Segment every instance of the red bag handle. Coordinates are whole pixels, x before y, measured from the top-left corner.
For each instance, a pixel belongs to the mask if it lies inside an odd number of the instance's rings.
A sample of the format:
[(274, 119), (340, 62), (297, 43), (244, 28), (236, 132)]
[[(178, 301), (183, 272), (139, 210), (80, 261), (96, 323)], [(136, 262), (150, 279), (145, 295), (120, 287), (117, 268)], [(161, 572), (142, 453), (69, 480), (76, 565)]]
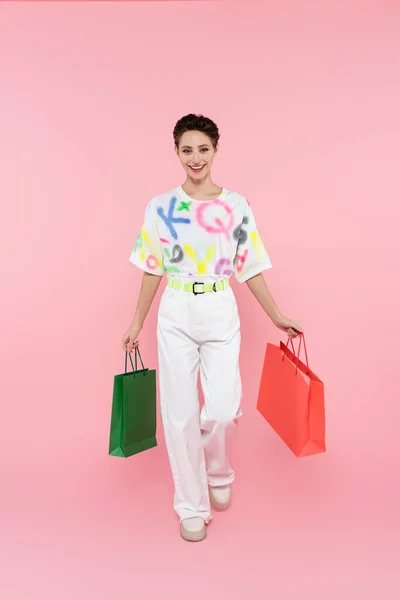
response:
[[(298, 365), (300, 354), (301, 346), (303, 341), (307, 368), (309, 368), (309, 365), (307, 352), (305, 340), (304, 335), (303, 333), (299, 333), (299, 338), (300, 336), (298, 351), (297, 355), (296, 374), (297, 374), (298, 369)], [(289, 337), (286, 346), (289, 350), (289, 343), (290, 341), (293, 351), (293, 353), (296, 357), (296, 354), (294, 346), (293, 339)], [(285, 358), (285, 356), (283, 353), (282, 362)]]

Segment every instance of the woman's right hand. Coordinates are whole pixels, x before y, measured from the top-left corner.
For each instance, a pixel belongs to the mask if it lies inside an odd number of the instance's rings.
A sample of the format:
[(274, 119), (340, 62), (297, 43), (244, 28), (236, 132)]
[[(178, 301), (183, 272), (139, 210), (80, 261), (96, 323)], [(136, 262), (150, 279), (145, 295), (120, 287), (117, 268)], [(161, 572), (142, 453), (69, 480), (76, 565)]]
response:
[(133, 349), (137, 347), (139, 343), (137, 339), (142, 327), (132, 324), (123, 336), (122, 341), (122, 349), (131, 353)]

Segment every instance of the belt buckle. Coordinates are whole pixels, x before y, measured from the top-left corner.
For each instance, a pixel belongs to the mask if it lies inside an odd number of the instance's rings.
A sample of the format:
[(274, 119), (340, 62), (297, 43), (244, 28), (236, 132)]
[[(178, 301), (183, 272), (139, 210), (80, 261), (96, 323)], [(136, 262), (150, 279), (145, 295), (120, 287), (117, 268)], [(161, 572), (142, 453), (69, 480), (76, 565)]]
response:
[(194, 295), (200, 295), (205, 293), (204, 290), (200, 292), (196, 292), (195, 290), (195, 286), (199, 285), (203, 285), (204, 288), (204, 283), (199, 282), (195, 282), (194, 284), (193, 282), (193, 286), (192, 290)]

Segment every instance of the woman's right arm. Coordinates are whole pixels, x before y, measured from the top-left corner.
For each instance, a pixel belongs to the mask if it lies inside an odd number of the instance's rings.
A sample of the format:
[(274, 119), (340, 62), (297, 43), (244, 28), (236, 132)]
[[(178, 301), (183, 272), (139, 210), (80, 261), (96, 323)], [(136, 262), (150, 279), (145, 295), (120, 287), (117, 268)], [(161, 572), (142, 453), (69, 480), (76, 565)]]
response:
[(134, 318), (132, 323), (122, 339), (122, 349), (130, 352), (138, 345), (137, 338), (142, 328), (155, 296), (161, 282), (162, 276), (155, 275), (145, 272), (144, 272), (139, 296)]

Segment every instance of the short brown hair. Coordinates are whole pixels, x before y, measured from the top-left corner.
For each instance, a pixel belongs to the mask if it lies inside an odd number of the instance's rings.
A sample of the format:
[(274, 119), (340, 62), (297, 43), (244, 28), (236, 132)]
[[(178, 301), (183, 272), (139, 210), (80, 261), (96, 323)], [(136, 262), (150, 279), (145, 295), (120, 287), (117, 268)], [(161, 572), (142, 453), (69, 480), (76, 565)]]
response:
[(173, 131), (174, 141), (178, 149), (180, 140), (183, 134), (188, 131), (199, 131), (208, 136), (212, 143), (214, 148), (216, 148), (220, 137), (219, 131), (217, 125), (210, 119), (202, 115), (188, 114), (180, 119), (176, 124)]

